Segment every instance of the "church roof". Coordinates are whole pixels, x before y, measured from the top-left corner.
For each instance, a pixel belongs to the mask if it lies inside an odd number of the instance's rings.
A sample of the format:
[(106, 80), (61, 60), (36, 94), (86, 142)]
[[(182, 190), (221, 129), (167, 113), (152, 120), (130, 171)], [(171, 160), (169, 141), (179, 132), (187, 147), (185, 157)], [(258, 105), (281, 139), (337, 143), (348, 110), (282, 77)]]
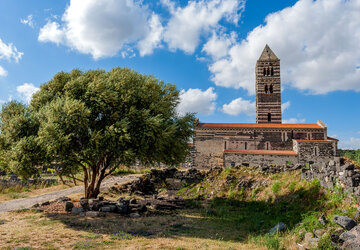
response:
[(198, 123), (197, 126), (199, 128), (280, 128), (285, 129), (283, 128), (292, 129), (305, 129), (303, 128), (312, 129), (320, 129), (324, 128), (317, 124), (286, 124), (266, 123)]
[(261, 55), (258, 60), (264, 61), (271, 60), (279, 60), (278, 58), (270, 48), (267, 44), (266, 45)]

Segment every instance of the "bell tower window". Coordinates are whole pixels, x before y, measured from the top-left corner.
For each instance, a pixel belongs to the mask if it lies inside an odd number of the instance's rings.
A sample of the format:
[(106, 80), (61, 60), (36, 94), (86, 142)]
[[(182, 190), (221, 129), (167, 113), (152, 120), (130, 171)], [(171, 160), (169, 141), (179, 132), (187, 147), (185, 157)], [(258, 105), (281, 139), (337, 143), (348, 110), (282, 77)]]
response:
[(269, 92), (272, 93), (273, 93), (273, 85), (270, 85)]
[(268, 116), (268, 122), (271, 122), (271, 113), (268, 113), (267, 118)]

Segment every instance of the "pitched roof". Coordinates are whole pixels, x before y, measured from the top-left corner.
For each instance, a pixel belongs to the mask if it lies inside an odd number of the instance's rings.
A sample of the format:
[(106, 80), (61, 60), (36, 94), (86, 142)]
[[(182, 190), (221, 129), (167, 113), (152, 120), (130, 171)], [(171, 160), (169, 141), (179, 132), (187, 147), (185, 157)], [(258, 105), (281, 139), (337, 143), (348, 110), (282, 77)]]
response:
[(270, 48), (267, 44), (266, 45), (261, 55), (258, 60), (264, 61), (269, 60), (279, 60), (278, 58)]
[(313, 129), (319, 129), (323, 128), (320, 125), (316, 124), (286, 124), (266, 123), (198, 123), (197, 126), (199, 128), (279, 128), (298, 129), (302, 129), (306, 128)]
[(226, 149), (228, 150), (224, 150), (224, 153), (233, 153), (246, 154), (250, 154), (267, 155), (292, 155), (296, 156), (297, 154), (297, 153), (293, 151), (289, 151), (271, 150), (234, 150)]
[(327, 136), (327, 139), (329, 140), (340, 141), (338, 139), (331, 137)]

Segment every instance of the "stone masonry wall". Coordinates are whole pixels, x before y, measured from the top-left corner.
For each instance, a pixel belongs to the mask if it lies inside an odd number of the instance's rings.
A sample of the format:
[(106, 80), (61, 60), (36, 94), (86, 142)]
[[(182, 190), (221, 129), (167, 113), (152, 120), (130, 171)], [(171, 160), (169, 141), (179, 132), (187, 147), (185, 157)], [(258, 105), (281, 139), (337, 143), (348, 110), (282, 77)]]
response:
[(301, 163), (305, 163), (309, 161), (313, 161), (316, 158), (317, 162), (322, 161), (322, 162), (328, 159), (328, 162), (331, 157), (337, 156), (336, 155), (336, 141), (327, 140), (311, 141), (293, 140), (293, 149), (299, 156), (299, 162)]
[(246, 166), (257, 166), (270, 165), (272, 164), (281, 166), (289, 164), (297, 164), (298, 162), (298, 156), (294, 155), (281, 155), (249, 154), (231, 153), (228, 153), (224, 154), (224, 167), (229, 168), (229, 167)]
[(323, 187), (333, 189), (335, 184), (339, 184), (344, 190), (344, 191), (355, 195), (360, 202), (360, 169), (355, 168), (355, 166), (347, 163), (345, 165), (339, 157), (335, 157), (327, 163), (324, 162), (320, 163), (314, 163), (310, 162), (309, 166), (302, 169), (302, 177), (308, 181), (310, 181), (314, 179), (318, 179)]

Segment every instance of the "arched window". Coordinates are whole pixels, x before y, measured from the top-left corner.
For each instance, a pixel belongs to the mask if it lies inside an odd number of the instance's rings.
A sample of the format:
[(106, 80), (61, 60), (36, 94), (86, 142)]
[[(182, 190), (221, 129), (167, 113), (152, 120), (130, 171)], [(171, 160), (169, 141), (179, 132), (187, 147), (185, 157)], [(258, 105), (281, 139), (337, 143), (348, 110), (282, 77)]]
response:
[(270, 70), (268, 66), (267, 71), (267, 76), (271, 75), (270, 74)]
[(271, 122), (271, 113), (268, 113), (268, 122)]
[(272, 66), (271, 71), (271, 76), (275, 75), (274, 74), (274, 70)]
[(264, 67), (263, 72), (264, 77), (266, 74), (266, 69)]
[(247, 149), (247, 142), (245, 142), (245, 147), (244, 145), (246, 151)]
[(265, 149), (268, 150), (270, 149), (270, 144), (271, 143), (267, 142), (265, 144)]
[(269, 92), (272, 93), (273, 93), (273, 85), (270, 85)]
[(269, 86), (265, 85), (265, 92), (267, 95), (268, 91), (268, 87)]

